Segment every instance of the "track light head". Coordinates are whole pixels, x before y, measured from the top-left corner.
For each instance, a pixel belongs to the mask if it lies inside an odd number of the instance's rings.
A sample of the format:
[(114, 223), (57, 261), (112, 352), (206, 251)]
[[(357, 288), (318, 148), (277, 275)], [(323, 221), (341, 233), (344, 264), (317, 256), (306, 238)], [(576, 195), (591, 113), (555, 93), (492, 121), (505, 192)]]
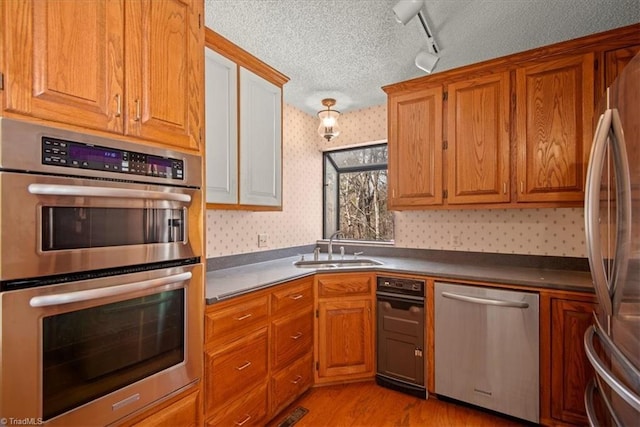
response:
[(400, 0), (393, 8), (394, 13), (397, 21), (405, 25), (414, 17), (419, 13), (424, 4), (424, 0)]
[(423, 50), (417, 53), (415, 60), (415, 65), (422, 70), (429, 74), (433, 71), (440, 57), (432, 53)]

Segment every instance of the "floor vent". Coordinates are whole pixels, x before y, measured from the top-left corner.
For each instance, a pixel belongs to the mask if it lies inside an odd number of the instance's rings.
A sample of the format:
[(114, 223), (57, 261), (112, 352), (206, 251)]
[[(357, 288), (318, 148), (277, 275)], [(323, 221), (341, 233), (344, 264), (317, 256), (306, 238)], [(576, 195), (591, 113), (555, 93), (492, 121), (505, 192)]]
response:
[(303, 407), (296, 407), (277, 427), (290, 427), (297, 423), (301, 418), (309, 412), (309, 410)]

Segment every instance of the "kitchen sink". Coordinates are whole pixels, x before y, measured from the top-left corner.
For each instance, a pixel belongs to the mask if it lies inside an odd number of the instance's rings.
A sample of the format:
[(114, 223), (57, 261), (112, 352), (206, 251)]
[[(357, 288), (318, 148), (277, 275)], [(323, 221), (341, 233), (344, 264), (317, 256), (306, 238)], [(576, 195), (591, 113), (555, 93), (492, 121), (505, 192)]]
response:
[(294, 266), (301, 268), (336, 268), (357, 267), (361, 267), (382, 265), (382, 263), (378, 261), (370, 259), (350, 259), (346, 260), (341, 259), (337, 260), (301, 260), (294, 262)]

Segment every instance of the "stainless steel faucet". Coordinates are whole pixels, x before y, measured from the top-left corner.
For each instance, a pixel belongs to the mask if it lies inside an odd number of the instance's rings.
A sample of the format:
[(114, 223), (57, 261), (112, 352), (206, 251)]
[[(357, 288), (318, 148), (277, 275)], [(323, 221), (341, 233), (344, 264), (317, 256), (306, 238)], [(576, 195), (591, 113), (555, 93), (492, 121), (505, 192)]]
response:
[(343, 234), (342, 230), (338, 230), (332, 234), (329, 239), (328, 248), (328, 260), (332, 260), (332, 256), (333, 250), (332, 248), (333, 240), (337, 235), (342, 234)]

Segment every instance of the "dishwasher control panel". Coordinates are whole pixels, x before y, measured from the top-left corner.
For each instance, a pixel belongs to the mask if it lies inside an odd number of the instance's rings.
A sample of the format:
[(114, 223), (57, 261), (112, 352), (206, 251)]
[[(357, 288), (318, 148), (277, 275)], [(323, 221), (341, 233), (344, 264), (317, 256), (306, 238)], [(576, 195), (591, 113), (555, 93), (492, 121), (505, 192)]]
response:
[(386, 293), (392, 293), (424, 297), (425, 295), (425, 282), (422, 280), (402, 278), (378, 277), (377, 282), (377, 291), (382, 291)]

